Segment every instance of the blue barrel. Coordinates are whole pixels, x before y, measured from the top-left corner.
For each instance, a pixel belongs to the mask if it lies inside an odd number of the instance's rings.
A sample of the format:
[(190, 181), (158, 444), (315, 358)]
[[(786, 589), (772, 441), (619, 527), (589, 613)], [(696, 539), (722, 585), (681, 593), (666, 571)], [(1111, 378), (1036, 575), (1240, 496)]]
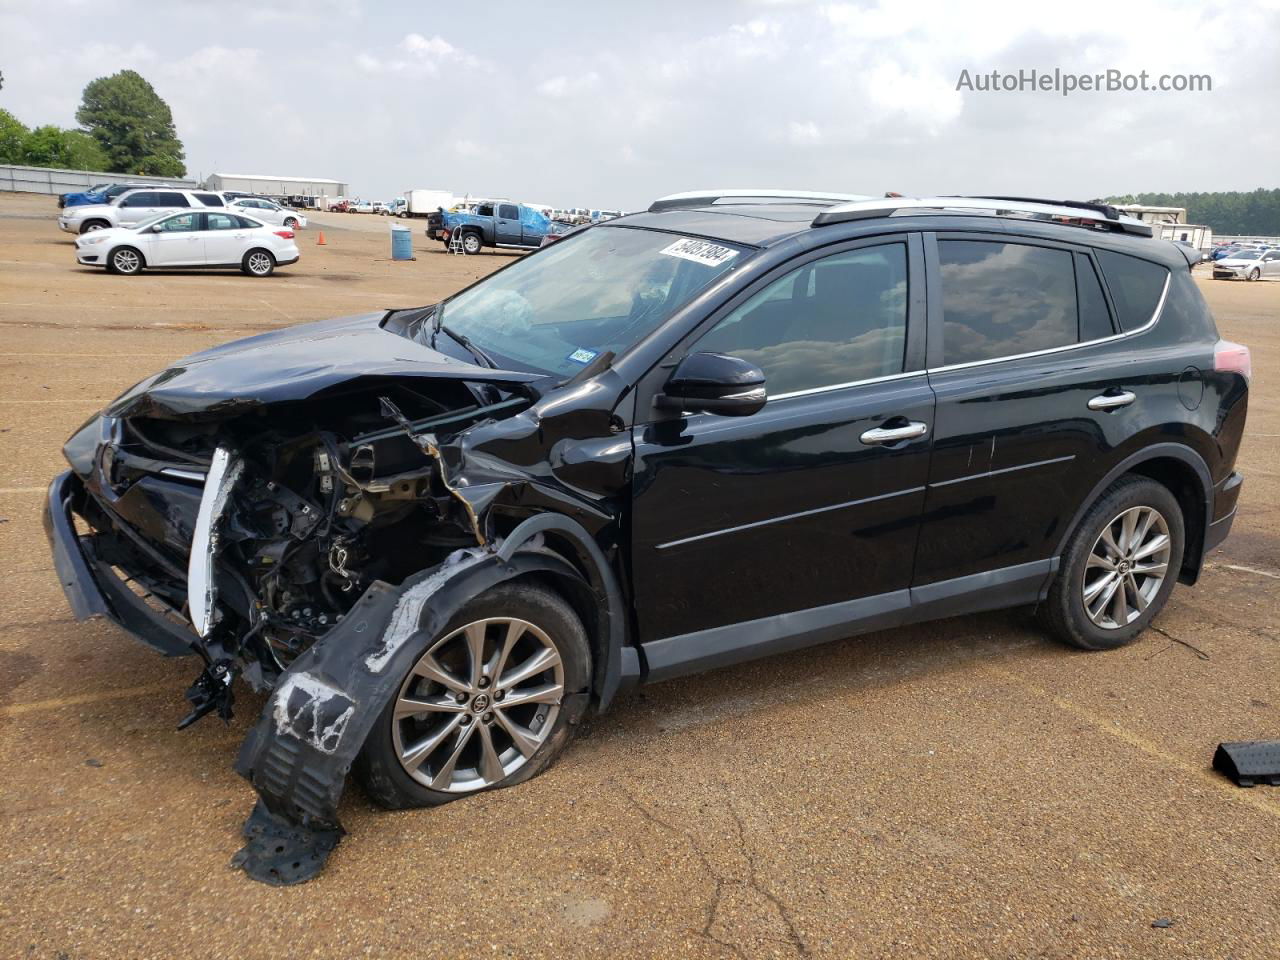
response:
[(391, 228), (391, 247), (393, 260), (414, 260), (412, 241), (412, 233), (410, 228), (393, 224)]

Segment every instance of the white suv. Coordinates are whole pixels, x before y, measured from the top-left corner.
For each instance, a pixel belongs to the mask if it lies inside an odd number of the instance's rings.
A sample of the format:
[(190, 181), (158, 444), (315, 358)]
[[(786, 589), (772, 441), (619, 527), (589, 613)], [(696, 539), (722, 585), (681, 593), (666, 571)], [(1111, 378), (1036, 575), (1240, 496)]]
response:
[(220, 194), (212, 192), (150, 187), (127, 191), (108, 204), (93, 204), (65, 208), (58, 217), (58, 225), (64, 231), (80, 234), (111, 227), (132, 227), (166, 212), (175, 212), (192, 208), (224, 207), (228, 201)]

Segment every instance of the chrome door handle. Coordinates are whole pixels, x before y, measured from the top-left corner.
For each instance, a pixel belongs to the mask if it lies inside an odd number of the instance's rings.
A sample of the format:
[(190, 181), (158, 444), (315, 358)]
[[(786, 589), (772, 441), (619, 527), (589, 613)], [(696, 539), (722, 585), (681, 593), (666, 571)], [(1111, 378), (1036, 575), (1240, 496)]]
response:
[(1114, 394), (1104, 394), (1091, 398), (1087, 405), (1089, 409), (1096, 411), (1106, 411), (1120, 408), (1133, 403), (1136, 399), (1136, 394), (1129, 391), (1124, 391)]
[(928, 431), (928, 425), (922, 422), (912, 421), (903, 426), (891, 428), (873, 428), (862, 433), (860, 438), (862, 443), (870, 445), (887, 444), (924, 436)]

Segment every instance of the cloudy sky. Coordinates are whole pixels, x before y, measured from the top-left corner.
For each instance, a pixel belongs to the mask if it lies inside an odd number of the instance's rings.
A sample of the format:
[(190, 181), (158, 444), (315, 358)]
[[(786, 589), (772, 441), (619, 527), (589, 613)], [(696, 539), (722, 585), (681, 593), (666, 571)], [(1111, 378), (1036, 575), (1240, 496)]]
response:
[[(868, 0), (816, 3), (759, 0), (627, 3), (298, 0), (82, 0), (0, 0), (0, 105), (28, 124), (72, 125), (83, 85), (98, 76), (133, 67), (171, 104), (192, 176), (224, 171), (343, 179), (365, 198), (385, 198), (421, 186), (565, 205), (636, 208), (662, 193), (713, 186), (772, 186), (872, 194), (981, 192), (1082, 198), (1146, 190), (1248, 189), (1280, 186), (1280, 0), (1232, 3), (1077, 0), (1063, 4)], [(960, 75), (1033, 69), (1088, 74), (1115, 70), (1211, 75), (1211, 93), (979, 92), (956, 89)]]

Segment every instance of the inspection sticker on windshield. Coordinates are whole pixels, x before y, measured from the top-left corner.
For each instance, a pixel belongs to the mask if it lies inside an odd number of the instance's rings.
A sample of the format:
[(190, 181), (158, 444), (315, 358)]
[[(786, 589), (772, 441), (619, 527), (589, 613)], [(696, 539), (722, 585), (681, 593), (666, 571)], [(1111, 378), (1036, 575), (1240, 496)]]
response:
[(709, 266), (720, 266), (738, 254), (736, 250), (706, 241), (689, 238), (685, 238), (671, 244), (659, 252), (666, 255), (685, 259)]
[(568, 355), (567, 360), (584, 365), (590, 363), (598, 354), (596, 351), (580, 348)]

